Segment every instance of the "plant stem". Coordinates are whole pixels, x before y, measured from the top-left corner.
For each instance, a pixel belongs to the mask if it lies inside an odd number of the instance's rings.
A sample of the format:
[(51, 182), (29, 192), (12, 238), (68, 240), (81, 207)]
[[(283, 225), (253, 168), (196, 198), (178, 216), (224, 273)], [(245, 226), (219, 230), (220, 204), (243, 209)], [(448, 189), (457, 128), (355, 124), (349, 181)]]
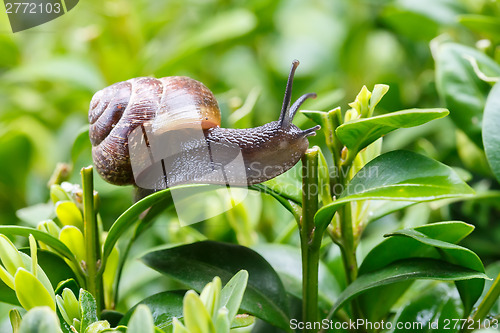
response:
[[(347, 285), (351, 284), (352, 282), (356, 280), (358, 273), (358, 268), (356, 256), (356, 242), (353, 231), (352, 210), (351, 203), (347, 203), (343, 207), (339, 209), (339, 222), (341, 239), (340, 240), (340, 248), (345, 271)], [(340, 171), (340, 176), (341, 188), (345, 191), (350, 177), (348, 175), (357, 153), (349, 150), (348, 149), (346, 158), (342, 163)], [(363, 316), (361, 309), (356, 299), (354, 299), (351, 304), (354, 317), (359, 319), (364, 317)]]
[[(357, 275), (356, 244), (354, 237), (352, 223), (351, 203), (346, 203), (339, 211), (339, 220), (341, 239), (341, 251), (345, 269), (347, 285), (351, 283), (356, 279)], [(346, 160), (343, 161), (340, 172), (341, 189), (345, 190), (349, 179), (348, 175), (356, 154), (348, 150)]]
[(86, 279), (88, 291), (95, 297), (97, 305), (97, 313), (99, 314), (103, 307), (104, 300), (102, 276), (99, 272), (101, 263), (100, 261), (101, 255), (101, 251), (96, 213), (94, 209), (93, 171), (93, 167), (89, 166), (81, 169), (83, 191), (84, 221), (84, 232), (86, 256)]
[(119, 287), (125, 263), (130, 251), (133, 244), (136, 238), (135, 234), (128, 242), (124, 252), (120, 257), (120, 258), (114, 283), (114, 288), (113, 307), (114, 305), (115, 307), (118, 302), (119, 296)]
[(356, 278), (358, 269), (357, 264), (355, 244), (353, 234), (352, 223), (351, 206), (349, 202), (339, 210), (340, 221), (341, 237), (341, 249), (342, 257), (344, 264), (345, 271), (347, 284), (351, 284)]
[(129, 240), (126, 247), (124, 252), (120, 256), (120, 260), (118, 264), (117, 273), (115, 278), (114, 287), (113, 307), (115, 307), (118, 302), (119, 298), (119, 287), (124, 267), (129, 255), (132, 246), (142, 233), (152, 226), (153, 221), (159, 214), (163, 212), (168, 205), (168, 202), (172, 200), (170, 193), (166, 198), (155, 204), (154, 204), (143, 213), (134, 231), (133, 236)]
[[(315, 232), (314, 216), (318, 209), (318, 194), (319, 190), (318, 183), (318, 155), (319, 150), (316, 146), (306, 151), (302, 159), (302, 178), (303, 182), (302, 189), (302, 218), (299, 224), (300, 232), (302, 260), (303, 296), (303, 321), (312, 323), (318, 321), (318, 274), (322, 233)], [(305, 329), (304, 332), (314, 332), (314, 330), (309, 330)]]

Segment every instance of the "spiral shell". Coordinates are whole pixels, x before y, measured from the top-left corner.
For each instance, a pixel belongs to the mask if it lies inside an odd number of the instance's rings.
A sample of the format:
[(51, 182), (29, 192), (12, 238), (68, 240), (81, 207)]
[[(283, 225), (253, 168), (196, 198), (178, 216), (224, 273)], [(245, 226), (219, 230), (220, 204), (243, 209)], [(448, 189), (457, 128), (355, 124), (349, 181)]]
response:
[(220, 126), (220, 111), (214, 95), (207, 87), (200, 82), (187, 77), (173, 76), (159, 79), (144, 77), (136, 78), (114, 84), (97, 92), (90, 103), (89, 116), (90, 127), (89, 134), (92, 146), (92, 154), (96, 170), (107, 181), (113, 184), (120, 185), (135, 184), (130, 159), (128, 138), (131, 132), (139, 126), (147, 124), (152, 131), (160, 134), (173, 129), (196, 127), (204, 129)]

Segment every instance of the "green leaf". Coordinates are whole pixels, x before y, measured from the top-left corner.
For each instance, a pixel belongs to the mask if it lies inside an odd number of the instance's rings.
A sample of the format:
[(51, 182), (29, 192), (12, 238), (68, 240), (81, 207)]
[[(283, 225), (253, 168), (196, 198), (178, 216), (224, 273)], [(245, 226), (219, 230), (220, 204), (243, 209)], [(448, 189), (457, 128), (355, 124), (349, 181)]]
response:
[(59, 220), (63, 226), (74, 226), (83, 231), (83, 219), (82, 214), (74, 202), (70, 201), (59, 201), (55, 207), (56, 214)]
[(109, 322), (112, 327), (118, 326), (121, 319), (123, 318), (124, 314), (120, 312), (113, 310), (103, 310), (101, 313), (100, 318), (101, 320), (105, 320)]
[[(42, 269), (48, 278), (52, 286), (55, 290), (61, 282), (70, 279), (76, 279), (76, 275), (73, 271), (64, 260), (58, 255), (52, 252), (44, 250), (37, 249), (38, 264)], [(19, 250), (19, 251), (29, 255), (29, 248), (24, 248)]]
[(497, 279), (499, 279), (500, 273), (500, 261), (498, 261), (493, 263), (486, 267), (486, 274), (495, 280), (485, 281), (485, 287), (482, 295), (480, 299), (481, 303), (485, 301), (485, 297), (489, 298), (483, 306), (489, 307), (489, 315), (496, 316), (500, 315), (500, 297), (496, 296), (499, 295), (498, 286), (495, 286), (496, 283), (498, 285)]
[(178, 291), (168, 291), (156, 294), (146, 298), (127, 312), (120, 321), (120, 324), (127, 325), (130, 319), (132, 314), (139, 304), (143, 304), (149, 307), (152, 314), (154, 325), (163, 330), (165, 330), (172, 325), (173, 317), (180, 319), (183, 318), (183, 298), (186, 291), (184, 290), (180, 290)]
[(65, 288), (62, 293), (62, 298), (59, 294), (57, 297), (61, 297), (60, 299), (62, 299), (64, 308), (67, 314), (70, 319), (75, 318), (79, 320), (81, 317), (79, 305), (79, 303), (76, 297), (72, 291), (69, 288)]
[(224, 307), (228, 309), (228, 313), (229, 325), (236, 315), (240, 306), (247, 285), (248, 279), (248, 271), (242, 270), (235, 274), (231, 279), (224, 287), (221, 291), (220, 296), (220, 307)]
[(383, 268), (360, 276), (342, 292), (330, 312), (329, 317), (333, 314), (348, 301), (364, 292), (373, 288), (403, 281), (419, 279), (427, 279), (449, 281), (453, 281), (473, 279), (487, 279), (488, 277), (483, 273), (475, 271), (459, 266), (451, 264), (445, 261), (425, 258), (411, 258), (397, 261)]
[[(394, 326), (397, 327), (396, 323), (401, 323), (404, 325), (410, 323), (413, 325), (411, 330), (421, 332), (436, 332), (439, 328), (443, 328), (447, 322), (462, 318), (462, 311), (458, 297), (452, 286), (444, 283), (440, 283), (430, 289), (428, 285), (424, 290), (421, 290), (419, 295), (411, 300), (400, 308), (394, 319)], [(458, 327), (455, 328), (454, 325), (448, 325), (449, 328), (446, 332), (458, 332)], [(393, 332), (407, 332), (410, 330), (404, 328), (396, 329)]]
[(336, 201), (319, 209), (315, 216), (315, 222), (317, 226), (325, 226), (330, 222), (339, 207), (351, 201), (370, 199), (421, 202), (472, 195), (474, 191), (465, 183), (460, 178), (450, 167), (422, 155), (407, 151), (393, 151), (379, 156), (364, 166), (353, 178)]
[(15, 293), (15, 291), (8, 286), (0, 279), (0, 301), (9, 304), (13, 305), (20, 306), (20, 304)]
[(390, 2), (383, 14), (383, 18), (388, 21), (387, 23), (400, 34), (418, 40), (422, 39), (429, 40), (435, 37), (439, 33), (441, 26), (452, 25), (456, 24), (456, 15), (464, 12), (463, 6), (459, 2), (451, 0), (442, 0), (438, 1), (432, 0), (421, 0), (417, 1), (407, 0), (397, 0)]
[[(407, 238), (401, 237), (389, 237), (372, 249), (364, 259), (359, 269), (360, 275), (380, 269), (389, 264), (397, 260), (405, 259), (415, 257), (429, 256), (428, 252), (435, 252), (435, 250), (423, 244)], [(382, 319), (413, 282), (414, 281), (403, 281), (397, 283), (372, 289), (360, 296), (359, 303), (362, 309), (367, 315), (367, 319), (374, 322)], [(467, 236), (474, 230), (474, 226), (461, 222), (450, 221), (430, 224), (418, 227), (414, 229), (423, 234), (434, 239), (452, 243), (457, 243)], [(439, 259), (439, 254), (434, 257)]]
[(49, 219), (54, 216), (54, 206), (50, 203), (40, 203), (34, 205), (22, 208), (16, 211), (16, 216), (21, 220), (25, 222), (31, 226), (36, 226), (40, 221)]
[[(279, 275), (288, 293), (293, 295), (300, 299), (302, 298), (302, 261), (300, 249), (294, 246), (289, 245), (271, 244), (260, 244), (252, 248), (261, 255), (269, 262)], [(318, 282), (319, 306), (323, 309), (328, 309), (332, 306), (333, 301), (340, 293), (341, 288), (337, 280), (331, 273), (326, 265), (321, 260), (319, 263)]]
[[(360, 266), (359, 271), (360, 275), (379, 269), (397, 260), (420, 256), (426, 256), (427, 252), (432, 251), (432, 249), (410, 239), (399, 237), (389, 237), (372, 249), (367, 255)], [(421, 233), (432, 239), (450, 243), (457, 243), (469, 235), (474, 230), (474, 226), (460, 221), (449, 221), (445, 222), (434, 223), (421, 226), (411, 229)]]
[(417, 204), (416, 202), (402, 201), (375, 200), (370, 200), (369, 202), (367, 215), (368, 217), (367, 223), (377, 220), (387, 215), (392, 213)]
[(120, 258), (120, 254), (117, 247), (115, 247), (108, 258), (102, 277), (104, 290), (104, 296), (105, 304), (111, 304), (113, 295), (115, 291), (114, 290), (114, 285), (116, 276), (117, 276)]
[(487, 37), (488, 39), (497, 40), (500, 35), (500, 22), (496, 16), (492, 16), (472, 14), (465, 14), (459, 16), (458, 21), (470, 29)]
[(247, 270), (249, 274), (249, 280), (243, 301), (240, 308), (245, 311), (284, 329), (289, 331), (287, 297), (281, 281), (276, 273), (269, 264), (259, 254), (243, 246), (208, 241), (204, 241), (149, 253), (145, 255), (142, 259), (147, 265), (183, 283), (199, 292), (203, 289), (206, 284), (211, 281), (214, 276), (219, 276), (225, 285), (235, 273), (243, 269)]
[(18, 333), (19, 331), (22, 320), (21, 314), (20, 313), (18, 309), (11, 309), (9, 312), (9, 317), (12, 328), (13, 333)]
[[(451, 263), (455, 264), (480, 272), (484, 272), (484, 267), (481, 261), (477, 255), (469, 249), (443, 241), (427, 237), (426, 235), (414, 229), (405, 229), (389, 234), (395, 236), (402, 236), (409, 237), (423, 244), (434, 247), (438, 250), (438, 256)], [(474, 304), (480, 297), (484, 287), (484, 280), (480, 279), (474, 279), (476, 280), (464, 281), (460, 281), (456, 283), (464, 305), (464, 309), (467, 314), (471, 311)]]
[[(170, 332), (174, 318), (181, 319), (183, 318), (183, 298), (187, 290), (178, 290), (176, 291), (169, 291), (156, 294), (146, 298), (129, 310), (120, 321), (120, 324), (127, 325), (133, 312), (139, 304), (144, 304), (149, 308), (153, 316), (154, 325), (160, 329), (164, 330), (166, 332)], [(243, 326), (247, 326), (254, 322), (255, 318), (247, 315), (237, 315), (231, 324), (232, 328)], [(225, 285), (228, 286), (229, 282)]]
[(305, 115), (306, 116), (314, 122), (319, 125), (323, 128), (324, 124), (328, 122), (328, 113), (324, 111), (308, 110), (301, 110), (300, 113)]
[(247, 327), (255, 323), (255, 317), (247, 314), (240, 314), (238, 315), (237, 315), (231, 324), (231, 328), (240, 328)]
[(51, 294), (39, 280), (30, 272), (20, 267), (15, 274), (15, 289), (17, 297), (21, 305), (27, 310), (40, 306), (47, 306), (55, 311), (55, 299), (52, 298)]
[(153, 320), (151, 313), (149, 308), (145, 305), (140, 304), (134, 311), (129, 321), (128, 326), (127, 333), (153, 333), (155, 332)]
[(389, 86), (384, 84), (376, 84), (373, 89), (370, 97), (369, 104), (369, 115), (373, 115), (375, 107), (376, 107), (383, 97), (388, 91), (389, 90)]
[(20, 328), (19, 333), (56, 333), (61, 332), (58, 319), (56, 313), (48, 307), (36, 307), (28, 312), (23, 318)]
[(481, 132), (481, 127), (483, 115), (483, 111), (487, 95), (490, 89), (490, 85), (479, 78), (475, 72), (473, 67), (469, 60), (471, 58), (476, 60), (478, 64), (485, 72), (498, 74), (495, 76), (500, 76), (500, 66), (487, 56), (478, 50), (458, 44), (452, 43), (443, 43), (445, 44), (435, 46), (433, 50), (433, 55), (436, 62), (436, 81), (438, 92), (445, 101), (447, 107), (450, 111), (450, 116), (453, 121), (478, 147), (482, 147)]
[(352, 120), (340, 126), (335, 130), (338, 137), (347, 148), (355, 152), (358, 152), (376, 140), (390, 132), (399, 128), (407, 128), (421, 125), (432, 120), (442, 118), (449, 114), (449, 111), (445, 109), (412, 109), (408, 110), (404, 110), (382, 115), (369, 118), (364, 118)]
[(189, 290), (184, 297), (184, 304), (183, 308), (184, 312), (184, 324), (186, 328), (189, 332), (200, 332), (214, 333), (215, 331), (212, 320), (198, 294), (192, 290)]
[(110, 329), (110, 325), (109, 322), (105, 321), (97, 321), (89, 325), (85, 331), (85, 333), (101, 333), (103, 330)]
[(72, 163), (76, 163), (77, 160), (81, 152), (87, 147), (91, 147), (90, 141), (89, 138), (89, 126), (85, 125), (77, 134), (71, 149), (71, 159)]
[(216, 311), (218, 310), (220, 302), (219, 303), (219, 298), (222, 287), (222, 284), (220, 278), (216, 276), (211, 282), (206, 285), (200, 294), (199, 297), (204, 307), (208, 313), (212, 321), (216, 315)]
[(84, 237), (82, 231), (78, 228), (74, 226), (70, 225), (65, 225), (61, 230), (59, 235), (59, 239), (71, 250), (75, 257), (78, 262), (84, 261), (86, 257), (85, 252), (85, 244)]
[(500, 182), (500, 104), (500, 83), (496, 83), (488, 96), (484, 112), (483, 127), (483, 142), (486, 155), (489, 164), (498, 181)]
[(47, 233), (32, 228), (19, 226), (0, 226), (0, 233), (11, 236), (16, 235), (27, 237), (31, 234), (33, 235), (35, 239), (46, 244), (65, 257), (70, 260), (74, 260), (74, 257), (71, 251), (60, 241), (56, 238), (52, 236)]
[(173, 203), (170, 196), (170, 192), (174, 190), (181, 190), (184, 188), (198, 187), (201, 189), (208, 186), (206, 185), (195, 184), (197, 185), (187, 185), (177, 186), (153, 193), (137, 202), (120, 215), (110, 228), (103, 247), (103, 261), (104, 265), (114, 246), (118, 240), (138, 219), (140, 214), (153, 205), (163, 200), (166, 200), (165, 205), (165, 209), (172, 205)]
[[(420, 257), (439, 259), (477, 271), (484, 272), (481, 261), (474, 253), (467, 249), (452, 244), (460, 241), (472, 232), (474, 226), (461, 222), (450, 221), (430, 224), (411, 229), (406, 229), (398, 231), (392, 234), (400, 236), (386, 239), (370, 251), (361, 264), (359, 271), (360, 276), (380, 269), (398, 260)], [(360, 297), (360, 305), (372, 316), (371, 320), (378, 320), (383, 317), (396, 301), (411, 284), (404, 282), (393, 285), (374, 289)], [(469, 307), (479, 296), (484, 284), (483, 280), (458, 281), (457, 285), (464, 300), (464, 306)], [(368, 309), (377, 309), (372, 312)]]
[[(58, 184), (52, 184), (50, 188), (50, 197), (53, 204), (55, 204), (60, 201), (70, 201), (72, 200), (68, 193)], [(53, 205), (51, 205), (51, 209), (53, 212)]]
[[(458, 155), (464, 166), (467, 170), (460, 170), (466, 172), (461, 176), (465, 181), (465, 177), (472, 178), (472, 174), (466, 175), (467, 172), (470, 172), (479, 174), (482, 176), (490, 177), (492, 175), (492, 171), (488, 163), (486, 155), (484, 150), (471, 141), (469, 137), (465, 133), (460, 130), (456, 130), (455, 133), (456, 147)], [(461, 169), (456, 169), (457, 171)]]
[(58, 295), (62, 295), (63, 290), (67, 288), (71, 290), (75, 295), (79, 294), (80, 287), (74, 279), (69, 279), (65, 280), (60, 280), (60, 281), (55, 289), (55, 294)]
[(82, 314), (81, 323), (81, 331), (84, 333), (88, 326), (89, 326), (93, 323), (98, 321), (97, 313), (97, 309), (96, 302), (93, 296), (87, 291), (83, 289), (80, 289), (79, 299), (80, 313)]
[(434, 20), (425, 15), (394, 6), (387, 6), (382, 13), (381, 17), (385, 23), (390, 27), (392, 31), (396, 31), (400, 35), (408, 37), (415, 40), (430, 40), (436, 36), (439, 26)]
[[(100, 333), (112, 332), (115, 333), (126, 333), (127, 327), (123, 326), (118, 326), (114, 328), (105, 329), (99, 332)], [(155, 333), (166, 333), (156, 328), (155, 329)]]
[(412, 285), (416, 281), (412, 280), (406, 280), (373, 288), (358, 296), (358, 303), (367, 320), (372, 322), (376, 322), (386, 318), (395, 305), (405, 293)]
[(174, 318), (173, 325), (173, 332), (176, 333), (190, 333), (180, 321), (176, 318)]
[(218, 312), (217, 316), (214, 322), (215, 330), (215, 332), (228, 332), (230, 328), (230, 323), (228, 317), (228, 310), (225, 308), (220, 308)]
[(19, 267), (25, 268), (21, 255), (16, 247), (9, 238), (2, 234), (0, 234), (0, 258), (3, 265), (8, 273), (13, 277), (16, 272)]
[(38, 266), (37, 267), (36, 272), (30, 270), (34, 268), (34, 266), (33, 259), (28, 255), (24, 253), (20, 252), (21, 256), (23, 257), (24, 267), (30, 267), (29, 272), (33, 274), (39, 282), (41, 282), (44, 287), (49, 293), (52, 299), (55, 299), (55, 295), (53, 286), (52, 284), (43, 270)]
[(445, 253), (444, 257), (449, 261), (462, 266), (478, 271), (484, 272), (484, 267), (478, 256), (470, 250), (461, 246), (429, 237), (423, 233), (415, 229), (404, 229), (393, 232), (385, 236), (403, 236), (411, 238), (423, 244), (436, 248)]
[(338, 154), (342, 148), (338, 139), (335, 133), (335, 129), (343, 122), (340, 107), (338, 107), (327, 112), (321, 111), (301, 111), (301, 113), (305, 115), (312, 120), (321, 126), (321, 130), (325, 137), (325, 142), (329, 150), (334, 154)]

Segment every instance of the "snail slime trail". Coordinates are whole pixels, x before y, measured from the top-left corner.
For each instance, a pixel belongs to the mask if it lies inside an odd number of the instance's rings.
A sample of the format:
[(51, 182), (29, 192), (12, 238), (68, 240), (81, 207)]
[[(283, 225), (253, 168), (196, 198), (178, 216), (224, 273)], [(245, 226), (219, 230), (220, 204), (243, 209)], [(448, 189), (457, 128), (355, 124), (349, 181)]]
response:
[(246, 186), (263, 182), (284, 173), (298, 162), (308, 147), (308, 136), (314, 135), (319, 126), (303, 130), (292, 124), (293, 118), (305, 99), (317, 97), (314, 93), (302, 95), (290, 106), (294, 73), (299, 63), (296, 59), (292, 64), (286, 87), (283, 103), (279, 119), (255, 128), (242, 129), (220, 128), (221, 117), (218, 104), (213, 94), (205, 85), (191, 78), (180, 76), (165, 77), (160, 79), (141, 77), (114, 84), (97, 92), (90, 103), (89, 117), (90, 127), (89, 134), (92, 145), (92, 154), (95, 167), (103, 179), (112, 184), (121, 185), (132, 184), (147, 190), (158, 190), (176, 185), (197, 183)]

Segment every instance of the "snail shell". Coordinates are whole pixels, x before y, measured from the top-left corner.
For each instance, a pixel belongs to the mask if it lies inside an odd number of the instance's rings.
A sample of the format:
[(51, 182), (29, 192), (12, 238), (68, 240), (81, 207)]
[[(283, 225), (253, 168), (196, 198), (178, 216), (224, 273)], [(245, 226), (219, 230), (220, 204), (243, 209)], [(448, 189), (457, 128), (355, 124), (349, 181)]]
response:
[(256, 128), (244, 129), (229, 129), (220, 127), (221, 116), (217, 101), (211, 91), (201, 83), (191, 78), (179, 76), (166, 77), (158, 79), (146, 77), (136, 78), (114, 84), (97, 92), (90, 103), (89, 118), (90, 125), (89, 134), (92, 145), (92, 154), (96, 170), (108, 182), (118, 185), (134, 184), (142, 188), (159, 189), (185, 183), (203, 183), (245, 185), (259, 183), (277, 176), (295, 165), (308, 147), (307, 136), (314, 135), (319, 126), (303, 131), (290, 122), (302, 103), (309, 97), (315, 97), (315, 93), (303, 95), (290, 107), (292, 80), (298, 61), (294, 61), (289, 77), (280, 119)]
[(93, 96), (90, 107), (89, 116), (90, 128), (89, 133), (92, 146), (92, 155), (97, 170), (104, 179), (113, 184), (119, 185), (134, 184), (134, 179), (129, 154), (128, 139), (133, 130), (145, 123), (153, 124), (153, 129), (160, 132), (187, 127), (199, 126), (204, 129), (220, 125), (221, 117), (217, 102), (211, 91), (201, 83), (188, 77), (173, 76), (159, 79), (144, 77), (136, 78), (114, 84), (98, 92)]

